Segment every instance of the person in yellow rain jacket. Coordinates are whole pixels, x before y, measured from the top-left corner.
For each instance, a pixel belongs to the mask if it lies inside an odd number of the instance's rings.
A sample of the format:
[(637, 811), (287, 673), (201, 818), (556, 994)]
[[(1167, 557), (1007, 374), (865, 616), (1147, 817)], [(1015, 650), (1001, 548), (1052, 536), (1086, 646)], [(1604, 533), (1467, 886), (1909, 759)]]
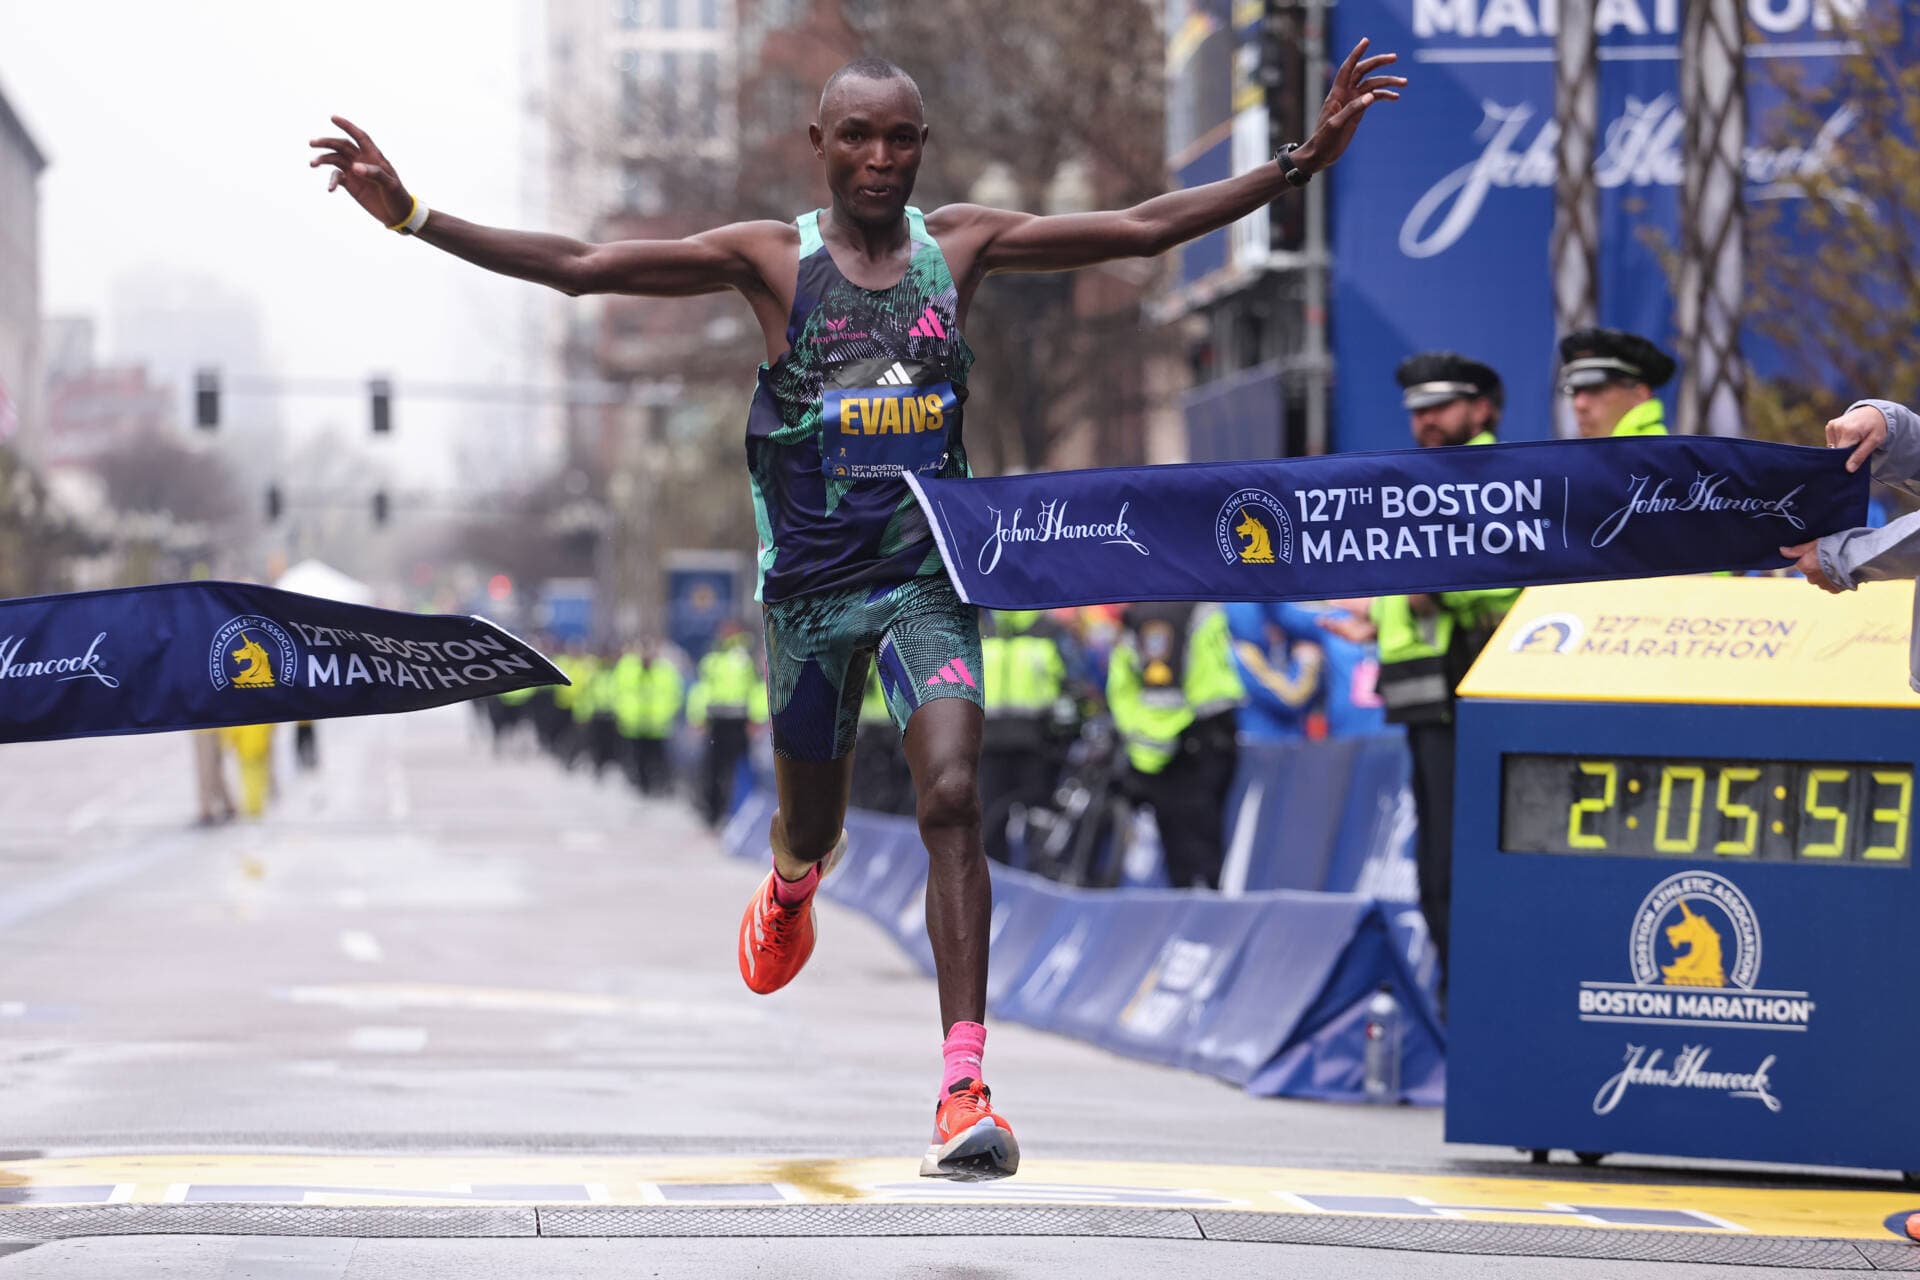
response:
[(240, 809), (247, 817), (257, 818), (264, 814), (272, 789), (272, 751), (274, 728), (272, 724), (225, 727), (220, 731), (223, 742), (233, 751), (238, 763), (241, 790)]
[(1671, 379), (1677, 367), (1673, 358), (1640, 335), (1609, 329), (1587, 329), (1570, 334), (1559, 344), (1561, 390), (1570, 398), (1576, 423), (1582, 438), (1630, 437), (1668, 435), (1661, 403), (1653, 392)]
[(1225, 853), (1225, 805), (1237, 765), (1236, 720), (1246, 693), (1232, 661), (1227, 615), (1217, 605), (1166, 602), (1129, 605), (1123, 618), (1124, 633), (1109, 662), (1106, 693), (1114, 724), (1125, 740), (1134, 786), (1154, 811), (1172, 887), (1217, 887)]
[(644, 794), (657, 795), (670, 790), (671, 774), (667, 746), (683, 707), (685, 688), (680, 670), (655, 637), (645, 637), (637, 651), (625, 653), (615, 665), (611, 679), (612, 708), (619, 734), (627, 745), (629, 769), (634, 783)]
[(1050, 751), (1056, 706), (1063, 694), (1067, 672), (1057, 627), (1038, 610), (1020, 611), (987, 611), (982, 618), (982, 671), (985, 717), (979, 778), (984, 825), (983, 840), (988, 857), (1005, 863), (1010, 856), (1007, 817), (1010, 805), (1043, 806), (1054, 791), (1058, 770)]
[(687, 719), (690, 726), (704, 730), (707, 740), (698, 799), (700, 811), (710, 826), (717, 828), (730, 813), (734, 780), (739, 763), (749, 749), (749, 725), (767, 723), (766, 689), (754, 660), (749, 636), (738, 622), (723, 624), (714, 643), (698, 664), (696, 681), (688, 696)]

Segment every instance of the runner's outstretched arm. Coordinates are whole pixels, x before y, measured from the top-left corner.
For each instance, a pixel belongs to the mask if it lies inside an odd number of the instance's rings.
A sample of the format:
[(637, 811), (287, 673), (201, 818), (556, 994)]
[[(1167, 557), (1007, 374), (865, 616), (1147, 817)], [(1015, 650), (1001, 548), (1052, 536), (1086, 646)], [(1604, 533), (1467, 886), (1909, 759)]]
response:
[[(951, 235), (972, 243), (975, 275), (996, 271), (1034, 272), (1068, 270), (1118, 258), (1152, 256), (1244, 217), (1289, 189), (1279, 165), (1273, 163), (1222, 181), (1161, 195), (1126, 210), (1045, 216), (966, 205), (944, 207), (929, 226), (944, 238)], [(1404, 77), (1371, 74), (1397, 61), (1397, 54), (1365, 56), (1369, 42), (1362, 38), (1339, 67), (1312, 135), (1291, 154), (1294, 165), (1312, 175), (1328, 167), (1344, 152), (1368, 107), (1381, 100), (1397, 100)]]
[[(784, 224), (734, 224), (678, 240), (621, 241), (596, 245), (564, 236), (485, 227), (435, 210), (416, 234), (426, 242), (491, 271), (538, 283), (571, 295), (612, 292), (664, 296), (684, 296), (755, 287), (760, 279), (750, 250), (755, 240), (785, 233)], [(331, 119), (348, 136), (313, 138), (309, 144), (323, 151), (309, 162), (311, 167), (332, 166), (328, 191), (343, 185), (359, 204), (389, 228), (403, 223), (414, 212), (414, 201), (392, 165), (365, 131), (339, 115)]]

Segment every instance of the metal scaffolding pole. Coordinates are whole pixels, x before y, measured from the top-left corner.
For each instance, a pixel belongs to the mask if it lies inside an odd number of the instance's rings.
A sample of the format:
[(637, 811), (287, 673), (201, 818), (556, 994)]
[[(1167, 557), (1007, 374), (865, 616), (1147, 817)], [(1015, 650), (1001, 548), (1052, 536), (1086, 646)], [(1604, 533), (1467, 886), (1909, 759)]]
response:
[(1742, 434), (1746, 369), (1740, 348), (1745, 240), (1744, 167), (1746, 132), (1743, 4), (1738, 0), (1688, 0), (1683, 21), (1680, 68), (1684, 131), (1684, 171), (1681, 206), (1681, 256), (1676, 305), (1683, 369), (1676, 425), (1681, 433)]
[[(1599, 75), (1595, 6), (1584, 3), (1561, 5), (1556, 41), (1554, 119), (1558, 139), (1555, 190), (1555, 212), (1550, 251), (1554, 296), (1556, 339), (1598, 323), (1598, 187), (1593, 173), (1598, 117)], [(1575, 435), (1570, 404), (1556, 396), (1553, 413), (1558, 436)]]

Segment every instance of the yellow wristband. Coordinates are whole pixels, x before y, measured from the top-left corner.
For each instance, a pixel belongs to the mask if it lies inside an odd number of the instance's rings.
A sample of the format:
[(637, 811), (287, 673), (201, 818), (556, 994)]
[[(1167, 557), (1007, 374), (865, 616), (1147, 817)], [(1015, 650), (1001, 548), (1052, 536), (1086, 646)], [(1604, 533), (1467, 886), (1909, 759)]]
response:
[(398, 222), (387, 227), (388, 230), (397, 232), (408, 226), (418, 208), (418, 197), (410, 197), (412, 202), (410, 207), (409, 214)]

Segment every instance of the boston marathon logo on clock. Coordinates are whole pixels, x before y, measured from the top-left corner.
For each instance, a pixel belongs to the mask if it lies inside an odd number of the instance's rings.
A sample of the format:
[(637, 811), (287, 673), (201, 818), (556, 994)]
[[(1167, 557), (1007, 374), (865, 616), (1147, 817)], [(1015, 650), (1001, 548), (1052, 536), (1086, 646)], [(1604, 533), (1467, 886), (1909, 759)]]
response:
[(1758, 985), (1762, 955), (1761, 924), (1748, 898), (1729, 878), (1711, 871), (1688, 871), (1671, 875), (1653, 887), (1634, 914), (1629, 932), (1630, 982), (1581, 982), (1578, 994), (1579, 1019), (1584, 1022), (1806, 1031), (1816, 1004), (1805, 991), (1767, 990)]

